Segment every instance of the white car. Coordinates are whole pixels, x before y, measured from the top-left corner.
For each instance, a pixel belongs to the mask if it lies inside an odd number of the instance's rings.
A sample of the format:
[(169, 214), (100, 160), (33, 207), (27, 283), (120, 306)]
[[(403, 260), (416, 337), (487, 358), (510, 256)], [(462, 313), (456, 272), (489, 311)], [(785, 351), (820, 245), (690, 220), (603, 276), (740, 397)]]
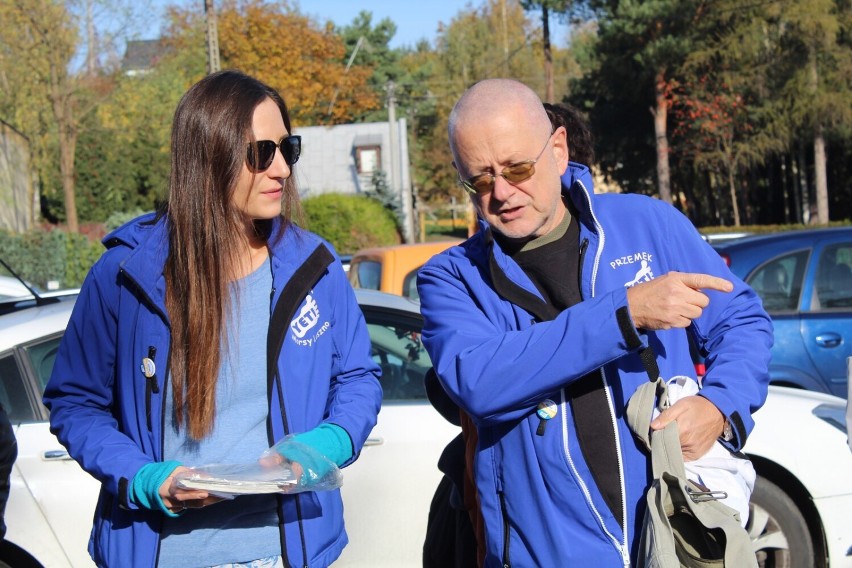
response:
[[(343, 496), (350, 543), (335, 566), (406, 567), (422, 566), (422, 550), (431, 498), (442, 476), (435, 465), (444, 447), (460, 432), (431, 408), (426, 398), (422, 380), (431, 364), (420, 339), (422, 320), (417, 303), (384, 293), (356, 290), (372, 337), (374, 359), (383, 367), (384, 402), (377, 425), (356, 463), (344, 470)], [(772, 386), (765, 406), (756, 414), (756, 426), (746, 447), (759, 476), (753, 499), (749, 528), (761, 566), (852, 567), (852, 487), (852, 454), (846, 444), (845, 400), (828, 395)], [(52, 367), (55, 350), (70, 314), (71, 302), (64, 301), (51, 305), (23, 309), (0, 316), (0, 400), (11, 412), (19, 447), (6, 514), (7, 542), (0, 546), (0, 564), (79, 568), (93, 566), (86, 551), (98, 484), (80, 469), (48, 431), (47, 414), (39, 399)]]
[(30, 292), (25, 285), (21, 283), (18, 279), (10, 276), (0, 275), (0, 301), (7, 299), (30, 295)]

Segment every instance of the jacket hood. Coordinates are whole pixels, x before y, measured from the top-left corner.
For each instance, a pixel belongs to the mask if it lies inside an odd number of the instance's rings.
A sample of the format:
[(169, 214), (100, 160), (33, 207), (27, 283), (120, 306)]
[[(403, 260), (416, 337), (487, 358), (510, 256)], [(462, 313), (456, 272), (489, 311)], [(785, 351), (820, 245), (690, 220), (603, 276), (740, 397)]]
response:
[[(164, 268), (169, 252), (168, 223), (167, 218), (156, 213), (147, 213), (125, 224), (108, 234), (102, 241), (110, 254), (113, 249), (123, 249), (125, 253), (114, 252), (120, 256), (120, 267), (123, 273), (132, 280), (154, 305), (158, 306), (164, 314), (165, 283)], [(323, 240), (291, 223), (285, 224), (277, 217), (273, 222), (269, 240), (269, 247), (276, 277), (273, 285), (279, 292), (288, 278), (305, 260)]]

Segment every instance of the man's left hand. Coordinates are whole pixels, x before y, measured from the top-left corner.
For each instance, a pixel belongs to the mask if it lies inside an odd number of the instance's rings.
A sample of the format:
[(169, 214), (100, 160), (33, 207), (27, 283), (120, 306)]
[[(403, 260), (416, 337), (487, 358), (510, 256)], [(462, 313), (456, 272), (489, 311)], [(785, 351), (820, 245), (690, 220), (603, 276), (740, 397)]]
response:
[(676, 421), (678, 425), (680, 440), (684, 461), (693, 461), (704, 455), (710, 449), (722, 432), (724, 424), (724, 417), (720, 410), (711, 402), (702, 396), (688, 396), (681, 399), (663, 412), (649, 424), (653, 430), (660, 430), (664, 428), (672, 421)]

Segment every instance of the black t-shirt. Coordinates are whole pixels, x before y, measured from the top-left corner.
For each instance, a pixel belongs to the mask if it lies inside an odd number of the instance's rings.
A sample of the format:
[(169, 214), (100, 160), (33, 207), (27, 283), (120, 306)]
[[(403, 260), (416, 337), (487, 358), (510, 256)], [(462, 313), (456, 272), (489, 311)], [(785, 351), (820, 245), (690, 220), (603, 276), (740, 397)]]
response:
[[(583, 454), (598, 487), (612, 514), (621, 523), (623, 509), (615, 434), (601, 372), (595, 371), (575, 381), (567, 388), (579, 441)], [(580, 260), (579, 225), (569, 214), (551, 233), (519, 246), (495, 234), (503, 249), (524, 271), (542, 295), (545, 301), (560, 311), (579, 303), (582, 299), (580, 291)]]

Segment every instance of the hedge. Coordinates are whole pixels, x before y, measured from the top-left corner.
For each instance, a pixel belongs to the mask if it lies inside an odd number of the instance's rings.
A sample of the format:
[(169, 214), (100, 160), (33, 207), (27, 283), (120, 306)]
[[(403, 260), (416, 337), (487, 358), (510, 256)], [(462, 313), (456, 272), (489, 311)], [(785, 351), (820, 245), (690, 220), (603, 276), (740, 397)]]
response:
[(302, 201), (305, 220), (305, 228), (320, 235), (331, 243), (339, 254), (350, 254), (367, 247), (399, 244), (401, 239), (393, 213), (377, 200), (360, 195), (351, 195), (332, 193), (307, 198)]
[(60, 288), (76, 288), (80, 286), (92, 265), (104, 251), (103, 245), (97, 240), (91, 240), (84, 235), (68, 233), (60, 230), (34, 230), (21, 234), (0, 232), (0, 258), (21, 277), (42, 290), (48, 289), (48, 283), (55, 283)]

